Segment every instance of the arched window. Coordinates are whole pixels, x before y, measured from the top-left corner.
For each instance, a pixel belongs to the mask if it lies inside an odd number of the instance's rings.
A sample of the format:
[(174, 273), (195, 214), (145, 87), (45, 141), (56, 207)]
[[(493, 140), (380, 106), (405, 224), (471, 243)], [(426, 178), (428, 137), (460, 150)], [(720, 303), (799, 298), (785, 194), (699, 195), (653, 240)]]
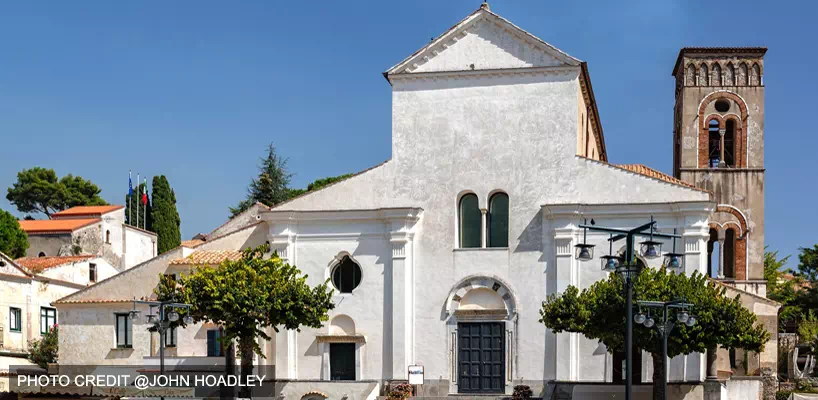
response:
[(718, 63), (714, 63), (711, 69), (711, 75), (712, 73), (711, 82), (711, 86), (718, 86), (722, 85), (722, 73), (720, 65)]
[(686, 79), (686, 86), (695, 86), (697, 81), (696, 68), (693, 64), (689, 64), (687, 68)]
[(719, 122), (715, 119), (711, 119), (708, 124), (708, 158), (711, 168), (715, 168), (718, 167), (721, 161), (721, 136), (719, 132)]
[(735, 72), (734, 66), (732, 63), (728, 63), (724, 71), (724, 86), (730, 86), (734, 85), (734, 84), (735, 78), (734, 80)]
[(732, 228), (728, 228), (725, 232), (725, 237), (723, 249), (723, 264), (724, 274), (726, 278), (736, 278), (735, 263), (735, 230)]
[(748, 78), (748, 67), (746, 63), (741, 63), (739, 67), (738, 77), (737, 81), (736, 86), (747, 86), (748, 84), (747, 80)]
[(726, 126), (723, 144), (724, 148), (724, 161), (727, 166), (731, 167), (735, 167), (736, 153), (736, 141), (735, 124), (735, 120), (731, 119), (727, 119)]
[(463, 196), (460, 201), (459, 206), (459, 240), (460, 248), (477, 248), (481, 247), (481, 225), (482, 215), (479, 208), (478, 199), (475, 194), (470, 193)]
[(341, 261), (334, 268), (332, 272), (332, 282), (336, 289), (341, 293), (351, 293), (354, 289), (358, 287), (361, 281), (362, 273), (360, 266), (358, 264), (351, 260), (349, 256), (344, 256)]
[(750, 73), (750, 85), (753, 86), (758, 86), (761, 84), (760, 73), (760, 68), (758, 64), (754, 62), (752, 69)]
[(38, 257), (44, 257), (47, 255), (43, 252), (39, 252)]
[(106, 230), (106, 238), (105, 242), (108, 244), (112, 243), (111, 242), (110, 237), (110, 230)]
[(712, 277), (718, 277), (718, 260), (720, 256), (720, 250), (718, 247), (718, 230), (711, 228), (709, 232), (710, 237), (709, 237), (707, 246), (708, 258), (707, 256), (708, 267), (708, 271)]
[(488, 220), (488, 230), (487, 234), (488, 240), (488, 247), (508, 247), (509, 202), (508, 194), (502, 193), (497, 193), (492, 195), (489, 201)]
[(701, 64), (699, 68), (699, 86), (708, 86), (709, 84), (709, 79), (708, 68), (706, 64)]

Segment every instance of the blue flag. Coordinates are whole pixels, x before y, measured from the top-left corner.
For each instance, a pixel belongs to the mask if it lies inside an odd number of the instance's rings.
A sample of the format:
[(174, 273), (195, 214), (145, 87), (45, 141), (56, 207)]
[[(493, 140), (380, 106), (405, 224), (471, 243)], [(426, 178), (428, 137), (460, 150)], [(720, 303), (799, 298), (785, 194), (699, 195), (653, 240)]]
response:
[(128, 195), (131, 196), (133, 195), (133, 191), (131, 175), (130, 170), (129, 172), (129, 190)]

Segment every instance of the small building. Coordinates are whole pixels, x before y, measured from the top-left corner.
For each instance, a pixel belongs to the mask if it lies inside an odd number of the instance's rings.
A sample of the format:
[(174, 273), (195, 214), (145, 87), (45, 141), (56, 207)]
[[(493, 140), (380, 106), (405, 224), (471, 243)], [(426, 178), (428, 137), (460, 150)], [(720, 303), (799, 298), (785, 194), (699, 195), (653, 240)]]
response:
[(97, 255), (104, 258), (119, 270), (124, 270), (156, 256), (157, 248), (157, 238), (156, 234), (137, 227), (125, 224), (125, 208), (120, 205), (111, 205), (107, 206), (77, 206), (51, 215), (51, 220), (19, 220), (21, 228), (27, 233), (30, 246), (26, 253), (27, 257), (66, 256), (85, 254)]
[(56, 309), (51, 305), (52, 301), (71, 294), (96, 282), (114, 275), (119, 271), (102, 257), (90, 255), (79, 256), (29, 257), (13, 260), (0, 252), (0, 371), (6, 370), (13, 365), (29, 365), (25, 358), (30, 341), (38, 338), (60, 320)]

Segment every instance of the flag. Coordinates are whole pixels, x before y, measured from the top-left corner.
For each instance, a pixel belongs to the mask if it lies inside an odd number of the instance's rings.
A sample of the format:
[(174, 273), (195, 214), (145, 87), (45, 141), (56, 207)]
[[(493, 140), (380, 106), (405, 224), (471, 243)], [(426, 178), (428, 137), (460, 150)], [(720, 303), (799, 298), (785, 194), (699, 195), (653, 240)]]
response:
[(129, 170), (129, 190), (128, 195), (131, 196), (133, 195), (133, 189), (132, 184), (131, 173)]
[(145, 184), (145, 187), (143, 192), (142, 195), (141, 201), (143, 205), (146, 205), (148, 201), (147, 190), (147, 184)]

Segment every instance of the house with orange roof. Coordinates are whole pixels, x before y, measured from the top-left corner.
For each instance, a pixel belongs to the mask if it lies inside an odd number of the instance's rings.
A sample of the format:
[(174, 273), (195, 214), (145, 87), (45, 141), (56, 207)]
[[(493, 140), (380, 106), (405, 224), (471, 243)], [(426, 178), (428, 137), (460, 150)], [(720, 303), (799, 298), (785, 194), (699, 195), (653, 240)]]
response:
[(118, 270), (103, 258), (95, 255), (39, 257), (26, 257), (15, 260), (0, 252), (0, 374), (12, 365), (20, 366), (29, 364), (25, 357), (30, 341), (38, 338), (60, 320), (57, 309), (51, 304), (53, 301), (71, 294), (116, 274)]
[(49, 220), (19, 220), (20, 226), (28, 234), (30, 247), (26, 251), (26, 257), (46, 257), (80, 255), (96, 255), (104, 258), (119, 270), (123, 270), (155, 256), (157, 236), (153, 233), (125, 223), (124, 206), (118, 205), (108, 205), (104, 206), (77, 206), (52, 214)]

